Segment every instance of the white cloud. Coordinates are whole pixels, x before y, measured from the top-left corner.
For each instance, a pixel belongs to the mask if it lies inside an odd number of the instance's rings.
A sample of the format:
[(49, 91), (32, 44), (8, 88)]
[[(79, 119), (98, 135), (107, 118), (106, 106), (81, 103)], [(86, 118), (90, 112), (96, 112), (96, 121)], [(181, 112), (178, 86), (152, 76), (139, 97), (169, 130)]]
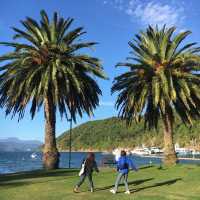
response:
[(165, 1), (166, 2), (157, 0), (147, 0), (149, 1), (141, 0), (107, 0), (107, 3), (120, 11), (123, 12), (130, 17), (132, 21), (137, 21), (142, 25), (149, 25), (147, 24), (161, 26), (165, 24), (169, 26), (175, 25), (177, 26), (181, 26), (185, 17), (184, 13), (184, 9), (186, 5), (181, 1), (178, 2), (173, 0)]
[(161, 26), (165, 24), (169, 26), (176, 25), (182, 23), (182, 22), (184, 18), (184, 9), (181, 7), (174, 7), (168, 4), (164, 4), (152, 2), (150, 2), (145, 5), (141, 3), (136, 6), (136, 8), (132, 6), (129, 6), (127, 10), (125, 11), (126, 13), (127, 14), (133, 18), (133, 17), (141, 21), (142, 24), (146, 25), (150, 24), (151, 25), (156, 25)]

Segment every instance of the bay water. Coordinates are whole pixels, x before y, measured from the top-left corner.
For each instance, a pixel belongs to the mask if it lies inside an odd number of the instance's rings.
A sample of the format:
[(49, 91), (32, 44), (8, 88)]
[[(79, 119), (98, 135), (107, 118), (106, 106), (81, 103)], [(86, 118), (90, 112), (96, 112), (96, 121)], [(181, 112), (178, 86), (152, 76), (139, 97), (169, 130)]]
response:
[[(0, 174), (12, 173), (16, 172), (29, 171), (33, 170), (42, 169), (42, 153), (40, 152), (35, 152), (36, 156), (37, 157), (33, 158), (31, 156), (33, 152), (0, 152)], [(149, 157), (134, 156), (136, 155), (130, 157), (133, 159), (133, 160), (137, 167), (139, 167), (143, 165), (156, 164), (160, 165), (161, 163), (161, 158)], [(83, 159), (85, 158), (87, 153), (83, 152), (72, 152), (71, 167), (74, 168), (79, 168)], [(68, 168), (69, 153), (67, 152), (61, 152), (60, 155), (60, 163), (59, 167), (62, 168)], [(103, 160), (107, 157), (112, 155), (107, 154), (99, 152), (95, 153), (96, 159), (98, 163), (98, 165), (101, 165)], [(200, 160), (181, 160), (180, 163), (199, 164), (200, 166)]]

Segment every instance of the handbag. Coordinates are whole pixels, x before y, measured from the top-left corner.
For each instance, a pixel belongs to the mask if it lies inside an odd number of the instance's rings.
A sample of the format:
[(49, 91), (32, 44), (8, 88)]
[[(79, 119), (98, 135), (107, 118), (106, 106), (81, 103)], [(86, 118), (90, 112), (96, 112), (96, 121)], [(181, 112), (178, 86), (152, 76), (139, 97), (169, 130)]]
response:
[(82, 163), (81, 168), (79, 174), (79, 176), (83, 175), (85, 171), (85, 168), (86, 160)]

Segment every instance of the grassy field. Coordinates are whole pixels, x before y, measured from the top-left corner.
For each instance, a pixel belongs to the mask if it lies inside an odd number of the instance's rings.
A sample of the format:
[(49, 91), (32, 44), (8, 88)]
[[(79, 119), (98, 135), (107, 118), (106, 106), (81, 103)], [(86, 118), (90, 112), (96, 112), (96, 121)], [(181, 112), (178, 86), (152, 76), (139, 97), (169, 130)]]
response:
[(112, 169), (101, 169), (101, 173), (93, 175), (96, 188), (94, 193), (88, 192), (87, 180), (81, 188), (81, 192), (76, 194), (72, 192), (74, 184), (78, 181), (77, 170), (70, 170), (62, 169), (49, 172), (42, 171), (38, 171), (23, 173), (19, 173), (7, 175), (0, 175), (0, 200), (67, 200), (65, 199), (74, 200), (133, 200), (131, 199), (138, 200), (200, 200), (200, 166), (188, 165), (180, 165), (170, 168), (163, 168), (161, 169), (155, 166), (151, 167), (143, 167), (137, 172), (130, 172), (129, 180), (131, 195), (124, 195), (124, 185), (120, 186), (118, 194), (114, 195), (109, 192), (109, 189), (112, 188), (116, 175), (115, 171)]

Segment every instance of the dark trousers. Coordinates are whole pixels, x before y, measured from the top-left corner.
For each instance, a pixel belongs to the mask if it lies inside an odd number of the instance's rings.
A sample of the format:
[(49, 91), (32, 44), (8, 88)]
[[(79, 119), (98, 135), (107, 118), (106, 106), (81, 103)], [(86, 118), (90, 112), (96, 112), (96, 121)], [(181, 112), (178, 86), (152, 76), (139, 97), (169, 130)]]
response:
[(84, 174), (80, 176), (80, 179), (76, 186), (79, 187), (81, 186), (87, 176), (89, 182), (90, 188), (93, 189), (94, 187), (93, 181), (92, 178), (92, 173), (84, 173)]

